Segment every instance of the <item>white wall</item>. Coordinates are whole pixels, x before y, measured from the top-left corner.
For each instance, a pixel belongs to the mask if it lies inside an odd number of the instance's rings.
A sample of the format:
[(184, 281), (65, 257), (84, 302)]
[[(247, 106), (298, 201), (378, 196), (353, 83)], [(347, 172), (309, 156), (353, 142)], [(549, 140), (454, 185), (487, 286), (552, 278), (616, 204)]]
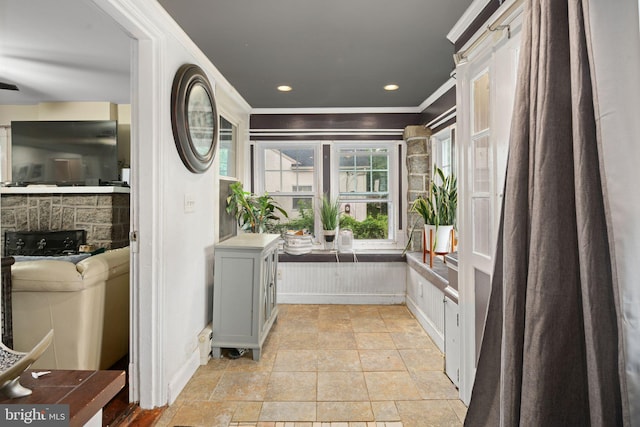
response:
[(613, 238), (612, 254), (614, 254), (615, 272), (621, 292), (622, 326), (625, 341), (626, 375), (631, 426), (640, 426), (640, 280), (640, 221), (640, 192), (636, 189), (640, 179), (640, 145), (638, 141), (640, 133), (640, 123), (637, 118), (640, 107), (640, 37), (638, 17), (639, 4), (635, 1), (617, 2), (615, 8), (604, 2), (590, 0), (589, 4), (594, 65), (599, 126), (601, 136), (605, 185), (610, 219), (610, 242)]
[[(133, 255), (132, 328), (135, 338), (131, 349), (130, 380), (132, 400), (138, 400), (144, 409), (172, 403), (198, 366), (197, 336), (210, 320), (211, 289), (213, 282), (213, 246), (215, 242), (217, 218), (217, 169), (215, 165), (203, 174), (193, 174), (184, 167), (176, 149), (172, 132), (170, 112), (170, 93), (175, 72), (183, 63), (194, 63), (204, 69), (214, 87), (218, 108), (232, 115), (238, 121), (240, 141), (246, 142), (249, 106), (168, 16), (155, 0), (92, 0), (111, 16), (135, 39), (132, 78), (132, 122), (131, 127), (132, 165), (132, 228), (136, 230), (139, 238)], [(184, 200), (187, 195), (195, 201), (195, 212), (185, 213)]]

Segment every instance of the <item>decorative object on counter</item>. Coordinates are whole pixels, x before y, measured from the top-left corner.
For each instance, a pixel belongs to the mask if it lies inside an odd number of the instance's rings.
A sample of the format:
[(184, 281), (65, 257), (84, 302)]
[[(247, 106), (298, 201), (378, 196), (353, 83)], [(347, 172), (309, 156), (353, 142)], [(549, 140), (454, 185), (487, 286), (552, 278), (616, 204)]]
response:
[(53, 330), (50, 330), (41, 341), (34, 346), (32, 350), (26, 353), (14, 351), (0, 342), (0, 389), (8, 398), (17, 398), (27, 396), (33, 391), (21, 385), (19, 381), (20, 375), (34, 362), (40, 357), (49, 346), (53, 338)]
[(258, 196), (244, 190), (241, 182), (237, 182), (230, 185), (231, 193), (227, 198), (227, 212), (235, 217), (240, 228), (246, 232), (255, 233), (263, 233), (267, 231), (267, 227), (270, 223), (279, 221), (280, 217), (276, 215), (276, 211), (281, 213), (284, 217), (288, 218), (287, 212), (282, 208), (278, 204), (268, 193)]
[(426, 253), (430, 253), (430, 266), (433, 266), (433, 256), (446, 254), (454, 250), (454, 231), (457, 208), (457, 178), (452, 174), (446, 176), (440, 168), (434, 165), (434, 175), (431, 182), (428, 197), (420, 197), (415, 200), (412, 206), (412, 211), (420, 214), (424, 221), (423, 246), (423, 262), (426, 262)]
[(325, 249), (334, 249), (335, 245), (334, 242), (338, 227), (340, 214), (339, 207), (339, 199), (331, 200), (329, 196), (323, 195), (320, 211), (320, 217), (323, 229), (323, 235), (325, 243)]
[(290, 231), (285, 232), (283, 236), (284, 240), (284, 252), (288, 254), (295, 255), (300, 255), (309, 253), (312, 251), (313, 243), (313, 236), (307, 232), (302, 230), (296, 231)]
[(204, 71), (195, 64), (184, 64), (178, 70), (174, 78), (171, 94), (171, 116), (174, 139), (180, 156), (187, 169), (195, 173), (203, 173), (210, 167), (214, 159), (218, 137), (218, 115), (213, 91)]

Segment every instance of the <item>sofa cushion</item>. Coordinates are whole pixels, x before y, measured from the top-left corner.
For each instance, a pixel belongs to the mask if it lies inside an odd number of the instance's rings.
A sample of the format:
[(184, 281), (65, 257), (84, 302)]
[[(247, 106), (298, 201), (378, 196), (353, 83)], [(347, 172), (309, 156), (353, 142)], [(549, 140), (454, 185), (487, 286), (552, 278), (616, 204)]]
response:
[(89, 257), (75, 264), (68, 261), (53, 260), (47, 257), (34, 261), (15, 263), (12, 269), (12, 288), (14, 292), (58, 291), (69, 292), (85, 289), (96, 285), (111, 278), (129, 273), (129, 247), (107, 251), (103, 253)]
[(14, 264), (11, 271), (12, 279), (12, 292), (64, 291), (76, 291), (84, 289), (89, 284), (82, 277), (76, 268), (76, 264), (66, 261), (41, 260), (37, 261), (22, 262)]

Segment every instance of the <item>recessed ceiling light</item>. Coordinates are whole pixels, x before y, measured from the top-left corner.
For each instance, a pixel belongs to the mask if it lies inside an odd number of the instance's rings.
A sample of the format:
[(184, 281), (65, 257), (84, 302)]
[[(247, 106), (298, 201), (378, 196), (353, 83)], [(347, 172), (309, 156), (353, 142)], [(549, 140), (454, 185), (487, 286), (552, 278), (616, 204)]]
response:
[(287, 85), (281, 85), (277, 87), (278, 90), (282, 92), (287, 92), (292, 91), (292, 87)]
[(384, 88), (387, 91), (394, 91), (400, 88), (399, 87), (397, 84), (387, 84), (389, 85), (385, 85)]

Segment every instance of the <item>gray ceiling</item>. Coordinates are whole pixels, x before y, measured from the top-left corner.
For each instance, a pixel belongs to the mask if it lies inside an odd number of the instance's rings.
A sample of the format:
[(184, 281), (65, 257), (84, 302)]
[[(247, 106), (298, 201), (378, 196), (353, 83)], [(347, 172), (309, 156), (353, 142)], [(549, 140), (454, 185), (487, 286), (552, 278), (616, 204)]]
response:
[[(161, 4), (253, 108), (384, 107), (416, 107), (446, 81), (454, 67), (452, 45), (445, 37), (470, 4), (471, 0), (179, 0), (158, 0)], [(394, 92), (383, 91), (383, 85), (396, 82), (401, 88)], [(282, 83), (292, 86), (293, 92), (280, 93), (275, 88)]]
[(80, 0), (0, 0), (0, 82), (16, 84), (21, 91), (0, 90), (0, 105), (27, 104), (54, 101), (108, 101), (116, 103), (130, 103), (130, 69), (131, 41), (113, 20), (88, 1)]
[[(158, 0), (253, 108), (416, 107), (448, 79), (453, 67), (453, 47), (445, 36), (470, 4), (471, 0), (201, 0)], [(46, 101), (108, 101), (116, 103), (130, 103), (130, 55), (132, 42), (116, 24), (87, 0), (0, 0), (0, 82), (13, 83), (21, 87), (19, 92), (0, 90), (0, 104), (30, 104)], [(387, 93), (381, 88), (388, 83), (397, 83), (401, 89)], [(288, 93), (277, 92), (278, 84), (289, 84), (295, 89)]]

